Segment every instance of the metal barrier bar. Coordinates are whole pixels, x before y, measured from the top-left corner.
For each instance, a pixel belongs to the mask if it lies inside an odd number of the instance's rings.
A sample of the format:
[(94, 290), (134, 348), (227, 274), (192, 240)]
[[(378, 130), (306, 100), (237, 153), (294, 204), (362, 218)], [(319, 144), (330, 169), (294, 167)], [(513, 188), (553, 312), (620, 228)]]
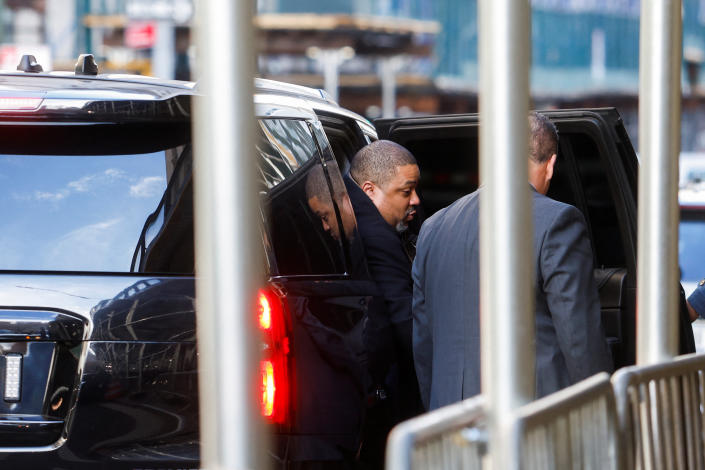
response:
[(600, 373), (579, 383), (523, 406), (517, 413), (516, 431), (520, 442), (520, 459), (524, 470), (600, 468), (617, 470), (624, 468), (621, 460), (619, 427), (614, 394), (608, 373)]
[(615, 373), (612, 380), (616, 395), (620, 429), (624, 439), (626, 468), (647, 469), (657, 468), (678, 469), (705, 469), (705, 434), (705, 354), (694, 354), (679, 357), (672, 361), (654, 365), (623, 368)]
[(484, 411), (484, 398), (479, 395), (458, 403), (441, 408), (401, 423), (392, 430), (388, 439), (386, 453), (386, 470), (445, 469), (457, 469), (478, 470), (482, 468), (481, 463), (486, 450), (486, 419)]
[[(520, 407), (512, 416), (512, 440), (518, 443), (515, 464), (525, 470), (598, 468), (602, 470), (618, 470), (624, 468), (622, 441), (614, 391), (608, 374), (600, 373), (570, 387)], [(387, 445), (386, 470), (447, 469), (481, 469), (483, 457), (486, 452), (487, 417), (485, 412), (483, 396), (477, 396), (462, 402), (445, 407), (401, 423), (392, 430)]]
[(678, 225), (678, 159), (680, 148), (680, 88), (682, 25), (681, 0), (651, 0), (641, 2), (640, 41), (639, 142), (641, 165), (639, 175), (637, 303), (637, 364), (654, 364), (678, 354), (678, 291), (677, 235)]
[(259, 361), (255, 348), (256, 294), (262, 280), (257, 214), (258, 206), (255, 160), (252, 156), (254, 123), (254, 50), (252, 19), (254, 2), (223, 0), (197, 1), (197, 35), (200, 80), (198, 86), (203, 96), (195, 100), (194, 130), (195, 136), (194, 180), (197, 317), (201, 453), (202, 467), (210, 469), (236, 469), (263, 468), (259, 426), (256, 372)]
[[(530, 197), (528, 179), (528, 128), (530, 33), (530, 10), (528, 0), (480, 0), (479, 5), (479, 55), (480, 165), (482, 192), (480, 198), (480, 290), (482, 325), (481, 350), (482, 390), (487, 400), (490, 423), (490, 457), (493, 468), (518, 468), (517, 442), (512, 441), (511, 416), (515, 409), (533, 399), (535, 390), (534, 315), (533, 270), (531, 266), (532, 241)], [(512, 295), (506, 295), (506, 285), (512, 285)]]

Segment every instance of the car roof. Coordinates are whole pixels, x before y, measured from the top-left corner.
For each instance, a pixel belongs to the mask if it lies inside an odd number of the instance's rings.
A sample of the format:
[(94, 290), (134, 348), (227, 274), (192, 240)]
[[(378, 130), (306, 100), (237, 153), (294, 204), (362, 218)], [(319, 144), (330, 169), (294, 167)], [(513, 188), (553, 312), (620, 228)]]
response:
[(116, 74), (106, 74), (93, 76), (79, 75), (69, 72), (28, 73), (22, 72), (0, 72), (0, 93), (5, 94), (32, 92), (42, 93), (45, 98), (70, 98), (89, 95), (95, 99), (101, 99), (100, 91), (104, 92), (105, 99), (112, 99), (121, 94), (132, 98), (161, 100), (179, 94), (194, 94), (195, 83), (172, 80), (164, 80), (145, 76)]
[[(198, 83), (194, 82), (162, 79), (139, 75), (117, 74), (79, 75), (72, 72), (44, 72), (0, 71), (0, 121), (45, 119), (78, 120), (88, 117), (95, 118), (120, 115), (114, 107), (87, 110), (95, 106), (90, 104), (105, 101), (161, 102), (176, 98), (180, 100), (199, 94)], [(271, 106), (287, 107), (282, 103), (288, 103), (312, 113), (319, 112), (334, 114), (358, 121), (364, 127), (369, 128), (368, 132), (374, 132), (374, 128), (365, 118), (340, 106), (323, 90), (260, 78), (255, 78), (255, 96), (266, 97)], [(2, 100), (8, 98), (41, 98), (41, 105), (27, 111), (3, 107)], [(130, 107), (130, 118), (146, 119), (154, 116), (154, 111), (146, 109), (141, 112)], [(182, 119), (191, 113), (181, 103), (177, 118)], [(166, 106), (171, 114), (174, 107)]]

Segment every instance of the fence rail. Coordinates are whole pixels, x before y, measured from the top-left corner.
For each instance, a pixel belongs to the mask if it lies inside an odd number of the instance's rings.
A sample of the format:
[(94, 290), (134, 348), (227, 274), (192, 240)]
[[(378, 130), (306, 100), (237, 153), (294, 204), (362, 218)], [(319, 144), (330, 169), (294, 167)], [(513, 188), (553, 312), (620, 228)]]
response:
[(686, 355), (669, 362), (646, 366), (625, 368), (616, 372), (612, 380), (616, 394), (621, 432), (624, 437), (628, 468), (645, 469), (663, 468), (668, 469), (705, 469), (704, 445), (705, 415), (705, 355)]
[[(518, 442), (522, 469), (575, 469), (590, 468), (603, 470), (622, 469), (618, 417), (613, 389), (608, 374), (601, 373), (572, 386), (519, 408), (514, 419), (514, 442)], [(483, 396), (477, 396), (459, 403), (442, 408), (402, 423), (393, 429), (388, 440), (386, 470), (439, 469), (482, 469), (482, 457), (487, 453), (486, 414)]]
[(435, 469), (457, 469), (478, 470), (482, 468), (482, 458), (486, 451), (486, 420), (483, 397), (478, 395), (455, 404), (447, 406), (404, 422), (396, 426), (390, 434), (387, 445), (386, 470)]
[(517, 427), (523, 469), (529, 470), (534, 469), (621, 469), (620, 438), (618, 431), (618, 420), (614, 394), (608, 373), (600, 373), (570, 387), (523, 406), (518, 410)]

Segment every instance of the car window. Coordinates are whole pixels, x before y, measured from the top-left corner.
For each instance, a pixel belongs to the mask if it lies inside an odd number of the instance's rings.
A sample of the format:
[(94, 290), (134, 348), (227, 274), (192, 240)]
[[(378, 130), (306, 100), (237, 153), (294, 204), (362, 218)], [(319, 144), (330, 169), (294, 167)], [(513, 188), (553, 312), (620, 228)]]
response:
[(597, 267), (617, 267), (626, 265), (625, 253), (616, 209), (616, 205), (607, 175), (608, 170), (603, 163), (598, 147), (591, 136), (581, 133), (570, 133), (568, 140), (577, 167), (586, 207), (586, 217), (591, 234)]
[(580, 208), (576, 194), (577, 190), (573, 156), (566, 139), (559, 141), (559, 149), (554, 168), (553, 176), (551, 180), (547, 194), (548, 197), (571, 205)]
[(318, 154), (314, 140), (306, 121), (297, 120), (264, 119), (258, 121), (260, 134), (256, 140), (256, 146), (260, 157), (259, 168), (263, 182), (267, 189), (271, 189), (300, 168), (302, 164)]
[(7, 270), (127, 272), (130, 268), (136, 242), (139, 238), (146, 219), (158, 204), (167, 185), (166, 150), (146, 154), (77, 156), (55, 155), (0, 155), (0, 204), (3, 209), (3, 228), (0, 234), (0, 269)]
[(681, 281), (688, 283), (697, 282), (705, 276), (704, 259), (705, 261), (705, 210), (682, 210), (679, 228), (679, 242), (678, 246), (679, 256), (679, 264), (681, 272)]
[[(263, 119), (258, 122), (260, 132), (256, 143), (261, 178), (260, 185), (265, 223), (273, 258), (268, 261), (273, 275), (288, 276), (346, 274), (343, 246), (348, 228), (344, 225), (340, 217), (344, 187), (339, 187), (338, 179), (331, 179), (324, 166), (311, 130), (306, 122), (301, 120)], [(332, 197), (331, 188), (337, 197)]]

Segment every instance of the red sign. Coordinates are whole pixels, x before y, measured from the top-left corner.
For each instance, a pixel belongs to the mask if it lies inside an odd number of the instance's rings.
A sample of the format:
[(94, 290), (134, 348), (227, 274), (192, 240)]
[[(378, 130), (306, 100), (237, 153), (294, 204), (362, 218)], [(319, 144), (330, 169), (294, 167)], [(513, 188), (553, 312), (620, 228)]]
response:
[(125, 45), (128, 47), (138, 49), (152, 48), (154, 46), (156, 38), (156, 27), (154, 22), (138, 22), (134, 23), (130, 23), (126, 28), (124, 34)]

